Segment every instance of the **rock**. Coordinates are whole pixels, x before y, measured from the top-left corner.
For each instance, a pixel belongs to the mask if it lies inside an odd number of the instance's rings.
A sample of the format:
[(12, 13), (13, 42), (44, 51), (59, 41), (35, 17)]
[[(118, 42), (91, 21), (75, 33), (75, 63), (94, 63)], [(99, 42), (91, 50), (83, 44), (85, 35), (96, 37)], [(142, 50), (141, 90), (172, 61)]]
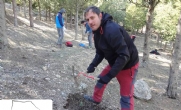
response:
[(63, 97), (67, 97), (67, 94), (65, 92), (61, 92), (61, 94)]
[(54, 75), (58, 78), (61, 78), (61, 76), (59, 75)]
[(47, 70), (47, 67), (45, 66), (41, 68), (45, 71)]
[(1, 65), (0, 67), (0, 72), (4, 71), (3, 70), (3, 67)]
[(44, 78), (45, 81), (50, 81), (50, 78)]
[(88, 88), (87, 84), (83, 83), (80, 83), (79, 87), (78, 88), (82, 93), (86, 94), (88, 89)]
[(150, 100), (152, 98), (151, 91), (147, 83), (141, 79), (139, 80), (137, 80), (134, 85), (135, 87), (134, 92), (134, 96), (139, 99), (148, 100)]
[(80, 83), (79, 89), (81, 90), (82, 89), (87, 89), (88, 85), (87, 87), (87, 84), (83, 83)]
[(61, 53), (60, 57), (64, 57)]
[(30, 83), (31, 79), (30, 77), (25, 77), (23, 82), (22, 83), (23, 85), (27, 85), (28, 83), (29, 81)]
[(50, 93), (51, 91), (51, 95), (55, 95), (56, 94), (56, 90), (51, 90)]

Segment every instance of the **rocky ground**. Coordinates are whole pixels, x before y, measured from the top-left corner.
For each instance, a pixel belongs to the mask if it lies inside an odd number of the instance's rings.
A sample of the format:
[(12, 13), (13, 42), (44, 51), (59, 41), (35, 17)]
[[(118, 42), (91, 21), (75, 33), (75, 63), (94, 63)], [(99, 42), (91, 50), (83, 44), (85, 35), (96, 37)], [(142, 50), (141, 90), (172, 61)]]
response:
[[(56, 44), (58, 38), (56, 29), (54, 23), (50, 22), (35, 21), (35, 27), (33, 28), (29, 27), (28, 20), (23, 18), (19, 16), (19, 21), (21, 25), (15, 28), (11, 23), (11, 18), (13, 17), (9, 16), (7, 27), (7, 35), (10, 46), (4, 50), (0, 50), (0, 99), (49, 99), (53, 100), (53, 110), (114, 110), (119, 110), (120, 106), (119, 101), (120, 99), (118, 82), (114, 79), (109, 84), (106, 89), (102, 103), (99, 105), (95, 105), (85, 101), (82, 97), (83, 94), (92, 94), (94, 85), (95, 85), (96, 81), (86, 78), (82, 76), (77, 78), (76, 82), (77, 81), (80, 87), (86, 87), (86, 89), (77, 88), (74, 78), (72, 68), (74, 65), (74, 73), (85, 72), (87, 67), (93, 58), (95, 54), (95, 49), (89, 49), (78, 46), (79, 42), (87, 44), (87, 40), (83, 41), (81, 39), (81, 35), (78, 36), (78, 40), (74, 40), (74, 30), (70, 30), (67, 28), (65, 35), (65, 41), (72, 41), (74, 46), (72, 47), (67, 47), (59, 48)], [(150, 55), (150, 59), (149, 68), (145, 68), (139, 67), (137, 79), (142, 79), (147, 82), (151, 90), (152, 95), (152, 99), (148, 101), (140, 100), (135, 98), (135, 110), (180, 110), (181, 106), (181, 87), (180, 74), (178, 77), (178, 92), (179, 94), (177, 99), (171, 99), (164, 95), (168, 83), (169, 71), (169, 67), (170, 59), (168, 51), (165, 52), (159, 51), (161, 55), (160, 56), (154, 55)], [(142, 60), (142, 56), (143, 42), (144, 40), (143, 35), (137, 35), (135, 43), (139, 51), (139, 56)], [(93, 76), (97, 76), (101, 71), (104, 66), (108, 63), (104, 60), (98, 67), (93, 75)], [(150, 40), (150, 50), (157, 48), (155, 40)]]

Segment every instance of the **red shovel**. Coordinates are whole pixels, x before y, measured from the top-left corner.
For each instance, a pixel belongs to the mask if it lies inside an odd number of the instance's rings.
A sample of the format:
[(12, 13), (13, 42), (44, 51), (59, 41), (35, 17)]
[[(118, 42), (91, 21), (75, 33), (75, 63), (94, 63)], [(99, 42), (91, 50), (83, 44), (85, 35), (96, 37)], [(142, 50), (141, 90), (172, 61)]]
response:
[(76, 75), (78, 76), (82, 75), (88, 78), (95, 80), (99, 80), (99, 78), (92, 76), (82, 72), (80, 72)]

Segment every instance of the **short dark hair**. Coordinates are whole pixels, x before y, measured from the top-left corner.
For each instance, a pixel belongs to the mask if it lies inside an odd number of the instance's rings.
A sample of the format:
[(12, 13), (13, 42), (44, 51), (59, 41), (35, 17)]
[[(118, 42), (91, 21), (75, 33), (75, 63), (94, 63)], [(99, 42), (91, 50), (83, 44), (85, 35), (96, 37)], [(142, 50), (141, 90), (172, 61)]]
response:
[(82, 24), (87, 21), (84, 20), (81, 20), (81, 24)]
[(98, 7), (94, 6), (89, 6), (91, 7), (86, 8), (84, 14), (85, 17), (86, 13), (90, 11), (91, 9), (92, 11), (92, 12), (97, 14), (98, 16), (101, 12), (100, 9)]

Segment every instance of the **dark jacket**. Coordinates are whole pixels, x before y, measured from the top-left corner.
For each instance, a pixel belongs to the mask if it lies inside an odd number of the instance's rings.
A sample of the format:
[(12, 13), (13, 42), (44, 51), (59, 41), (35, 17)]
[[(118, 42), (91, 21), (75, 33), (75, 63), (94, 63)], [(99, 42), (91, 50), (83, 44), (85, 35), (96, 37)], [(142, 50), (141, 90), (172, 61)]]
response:
[(64, 26), (63, 22), (62, 13), (60, 12), (59, 11), (58, 16), (59, 22), (62, 27)]
[(105, 58), (108, 62), (111, 67), (111, 69), (108, 74), (108, 76), (112, 78), (116, 76), (119, 72), (121, 70), (129, 69), (130, 68), (139, 62), (138, 52), (135, 46), (127, 32), (121, 26), (111, 20), (114, 19), (109, 14), (105, 13), (102, 12), (103, 16), (102, 18), (101, 25), (96, 31), (93, 31), (94, 35), (94, 41), (96, 50), (96, 54), (91, 64), (92, 65), (95, 67)]

